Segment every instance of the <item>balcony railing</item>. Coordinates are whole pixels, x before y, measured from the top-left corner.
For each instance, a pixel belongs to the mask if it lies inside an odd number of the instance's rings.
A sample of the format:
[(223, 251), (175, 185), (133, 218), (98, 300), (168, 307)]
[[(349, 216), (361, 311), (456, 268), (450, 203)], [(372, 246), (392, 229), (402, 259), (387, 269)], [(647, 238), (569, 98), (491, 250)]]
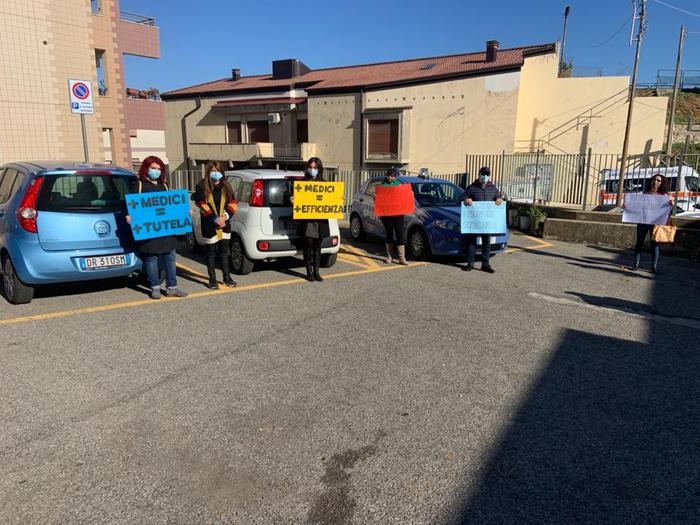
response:
[(120, 19), (124, 21), (145, 25), (150, 26), (156, 26), (156, 18), (148, 16), (129, 12), (125, 11), (120, 11)]

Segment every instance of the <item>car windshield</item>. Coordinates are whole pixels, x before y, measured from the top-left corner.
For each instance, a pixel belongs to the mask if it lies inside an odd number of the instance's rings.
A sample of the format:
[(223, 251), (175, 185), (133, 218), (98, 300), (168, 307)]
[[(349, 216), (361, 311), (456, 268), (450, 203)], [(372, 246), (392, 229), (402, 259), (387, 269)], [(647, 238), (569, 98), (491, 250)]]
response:
[(463, 192), (461, 188), (454, 184), (446, 182), (419, 182), (412, 184), (415, 197), (418, 203), (423, 206), (458, 206)]
[(700, 192), (700, 178), (697, 177), (687, 176), (686, 175), (685, 180), (686, 186), (688, 191), (693, 192)]
[(98, 213), (121, 211), (125, 209), (124, 197), (129, 191), (129, 187), (134, 178), (126, 175), (98, 174), (70, 174), (64, 175), (50, 174), (45, 176), (37, 203), (37, 207), (39, 211)]

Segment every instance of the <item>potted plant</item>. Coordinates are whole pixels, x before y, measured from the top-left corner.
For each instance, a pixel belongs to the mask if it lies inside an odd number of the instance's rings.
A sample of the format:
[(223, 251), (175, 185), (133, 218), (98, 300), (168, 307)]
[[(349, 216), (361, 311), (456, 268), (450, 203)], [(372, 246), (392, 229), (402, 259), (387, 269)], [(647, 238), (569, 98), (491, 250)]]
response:
[(533, 205), (528, 205), (528, 206), (521, 208), (519, 213), (520, 229), (523, 231), (533, 234), (537, 234), (541, 235), (544, 221), (547, 216), (545, 212), (541, 207)]

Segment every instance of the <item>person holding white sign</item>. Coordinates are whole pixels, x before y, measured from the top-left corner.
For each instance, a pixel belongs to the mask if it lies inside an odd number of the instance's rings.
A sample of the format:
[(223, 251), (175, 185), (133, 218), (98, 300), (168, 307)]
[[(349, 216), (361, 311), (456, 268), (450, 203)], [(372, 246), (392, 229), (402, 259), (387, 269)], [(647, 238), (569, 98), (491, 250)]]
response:
[[(633, 270), (638, 270), (640, 265), (643, 246), (648, 234), (650, 238), (650, 248), (652, 259), (652, 264), (651, 269), (652, 273), (657, 274), (660, 254), (659, 244), (654, 240), (652, 233), (654, 224), (642, 224), (638, 223), (637, 228)], [(669, 213), (667, 221), (670, 220), (673, 199), (668, 193), (668, 180), (662, 175), (658, 173), (649, 179), (648, 178), (644, 194), (659, 195), (667, 196), (671, 202), (669, 208)]]
[[(462, 198), (466, 206), (472, 206), (475, 201), (495, 201), (496, 205), (500, 206), (503, 202), (499, 189), (491, 181), (491, 175), (490, 168), (486, 166), (480, 169), (479, 174), (479, 178), (472, 183), (463, 193)], [(477, 235), (473, 234), (466, 234), (467, 250), (467, 266), (463, 269), (470, 272), (474, 267), (476, 255)], [(490, 264), (490, 235), (480, 235), (482, 243), (482, 259), (481, 270), (490, 273), (496, 272)]]

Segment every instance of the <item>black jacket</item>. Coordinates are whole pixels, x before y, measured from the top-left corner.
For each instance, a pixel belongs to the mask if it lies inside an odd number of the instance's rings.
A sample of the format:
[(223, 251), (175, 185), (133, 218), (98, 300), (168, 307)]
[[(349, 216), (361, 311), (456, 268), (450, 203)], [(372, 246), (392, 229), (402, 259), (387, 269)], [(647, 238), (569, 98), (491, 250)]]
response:
[[(204, 192), (204, 183), (202, 180), (196, 187), (192, 199), (200, 210), (202, 236), (208, 239), (213, 238), (218, 230), (214, 221), (219, 216), (222, 206), (221, 199), (224, 199), (223, 206), (224, 211), (230, 216), (221, 230), (225, 233), (231, 233), (231, 220), (234, 214), (237, 210), (237, 202), (233, 197), (226, 199), (223, 191), (223, 184), (228, 185), (227, 181), (223, 181), (217, 186), (213, 186), (212, 193), (212, 197), (214, 205), (213, 209)], [(230, 190), (230, 194), (234, 193)]]
[(480, 181), (476, 181), (469, 186), (468, 186), (462, 196), (461, 200), (465, 201), (468, 197), (474, 201), (495, 201), (502, 198), (499, 190), (492, 182), (488, 182), (486, 186), (482, 187)]
[[(323, 239), (330, 236), (329, 220), (325, 219), (320, 220), (297, 220), (297, 228), (299, 235), (309, 238), (319, 239)], [(312, 181), (325, 182), (322, 178), (312, 178), (306, 173), (303, 180), (306, 181)]]
[[(160, 237), (136, 242), (137, 250), (143, 254), (148, 255), (155, 255), (168, 253), (176, 249), (177, 245), (177, 237), (173, 235), (171, 236)], [(154, 184), (149, 182), (141, 182), (137, 180), (131, 184), (131, 193), (144, 193), (168, 191), (167, 185), (159, 183)]]

